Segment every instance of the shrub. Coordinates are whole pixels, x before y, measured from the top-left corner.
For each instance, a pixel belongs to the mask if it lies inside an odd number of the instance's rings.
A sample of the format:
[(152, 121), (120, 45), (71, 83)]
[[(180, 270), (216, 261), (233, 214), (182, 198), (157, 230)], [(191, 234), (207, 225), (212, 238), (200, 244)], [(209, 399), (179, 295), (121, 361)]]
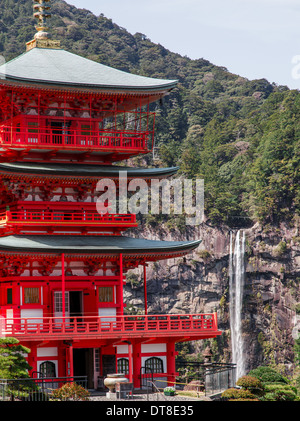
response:
[(236, 384), (246, 390), (250, 391), (256, 395), (262, 395), (264, 392), (264, 387), (262, 383), (258, 378), (247, 375), (248, 376), (243, 376), (239, 378)]
[(263, 366), (262, 366), (250, 371), (249, 375), (257, 378), (258, 379), (263, 383), (282, 383), (287, 384), (288, 380), (283, 376), (275, 370), (269, 367)]
[(277, 384), (273, 383), (271, 384), (267, 384), (265, 387), (266, 393), (264, 397), (264, 400), (279, 401), (293, 401), (297, 399), (297, 390), (296, 388), (289, 385), (283, 384), (281, 383)]
[(231, 388), (224, 391), (221, 396), (226, 399), (229, 400), (257, 400), (257, 397), (252, 393), (248, 390), (244, 389), (239, 389)]
[(239, 389), (233, 388), (229, 388), (223, 392), (221, 396), (222, 398), (231, 399), (237, 399), (239, 396)]
[(295, 401), (297, 398), (296, 394), (291, 390), (285, 390), (281, 389), (281, 390), (274, 391), (266, 393), (264, 397), (264, 400), (267, 401)]
[(69, 401), (77, 401), (81, 400), (85, 401), (89, 400), (89, 392), (81, 386), (75, 383), (66, 383), (66, 384), (52, 392), (52, 398), (56, 400)]

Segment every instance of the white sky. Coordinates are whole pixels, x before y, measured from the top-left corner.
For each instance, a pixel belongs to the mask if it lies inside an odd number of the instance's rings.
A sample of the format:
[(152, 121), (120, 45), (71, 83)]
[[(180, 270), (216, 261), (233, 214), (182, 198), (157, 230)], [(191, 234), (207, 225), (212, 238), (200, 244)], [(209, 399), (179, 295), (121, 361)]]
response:
[(109, 18), (118, 25), (126, 29), (132, 34), (139, 32), (145, 34), (151, 41), (162, 45), (169, 50), (194, 59), (204, 58), (219, 66), (224, 66), (231, 72), (250, 79), (265, 78), (270, 82), (285, 85), (296, 89), (300, 88), (300, 0), (104, 0), (67, 0), (67, 3), (90, 10), (96, 15), (103, 13), (105, 17)]

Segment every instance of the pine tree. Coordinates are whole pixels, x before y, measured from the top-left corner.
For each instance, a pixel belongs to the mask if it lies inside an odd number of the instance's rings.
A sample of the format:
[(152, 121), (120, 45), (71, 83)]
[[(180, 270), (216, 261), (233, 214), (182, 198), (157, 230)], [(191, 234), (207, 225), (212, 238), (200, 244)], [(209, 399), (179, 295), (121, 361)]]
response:
[(0, 378), (4, 379), (8, 379), (29, 378), (28, 370), (32, 368), (27, 362), (25, 356), (31, 351), (26, 346), (20, 345), (18, 339), (9, 337), (11, 338), (0, 338)]

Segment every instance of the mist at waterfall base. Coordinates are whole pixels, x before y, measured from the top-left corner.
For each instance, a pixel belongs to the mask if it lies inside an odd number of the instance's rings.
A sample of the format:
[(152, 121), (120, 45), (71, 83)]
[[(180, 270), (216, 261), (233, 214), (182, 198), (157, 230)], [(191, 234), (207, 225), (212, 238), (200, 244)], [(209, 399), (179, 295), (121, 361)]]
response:
[(230, 304), (229, 302), (230, 316), (231, 343), (232, 351), (232, 363), (236, 365), (236, 381), (245, 374), (245, 355), (242, 331), (242, 313), (243, 295), (245, 275), (245, 233), (240, 230), (236, 233), (234, 240), (234, 234), (230, 231), (230, 244), (229, 267), (229, 282)]

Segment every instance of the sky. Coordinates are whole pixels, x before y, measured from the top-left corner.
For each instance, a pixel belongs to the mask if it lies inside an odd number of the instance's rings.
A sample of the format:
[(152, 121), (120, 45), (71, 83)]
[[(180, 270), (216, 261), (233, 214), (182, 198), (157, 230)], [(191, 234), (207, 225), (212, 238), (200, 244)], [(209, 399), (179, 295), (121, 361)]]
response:
[(300, 0), (143, 0), (66, 0), (70, 5), (89, 10), (98, 16), (102, 14), (132, 34), (139, 32), (147, 36), (152, 42), (160, 44), (169, 50), (192, 59), (204, 58), (216, 65), (225, 67), (231, 72), (251, 80), (264, 78), (279, 85), (286, 85), (292, 89), (300, 89)]

